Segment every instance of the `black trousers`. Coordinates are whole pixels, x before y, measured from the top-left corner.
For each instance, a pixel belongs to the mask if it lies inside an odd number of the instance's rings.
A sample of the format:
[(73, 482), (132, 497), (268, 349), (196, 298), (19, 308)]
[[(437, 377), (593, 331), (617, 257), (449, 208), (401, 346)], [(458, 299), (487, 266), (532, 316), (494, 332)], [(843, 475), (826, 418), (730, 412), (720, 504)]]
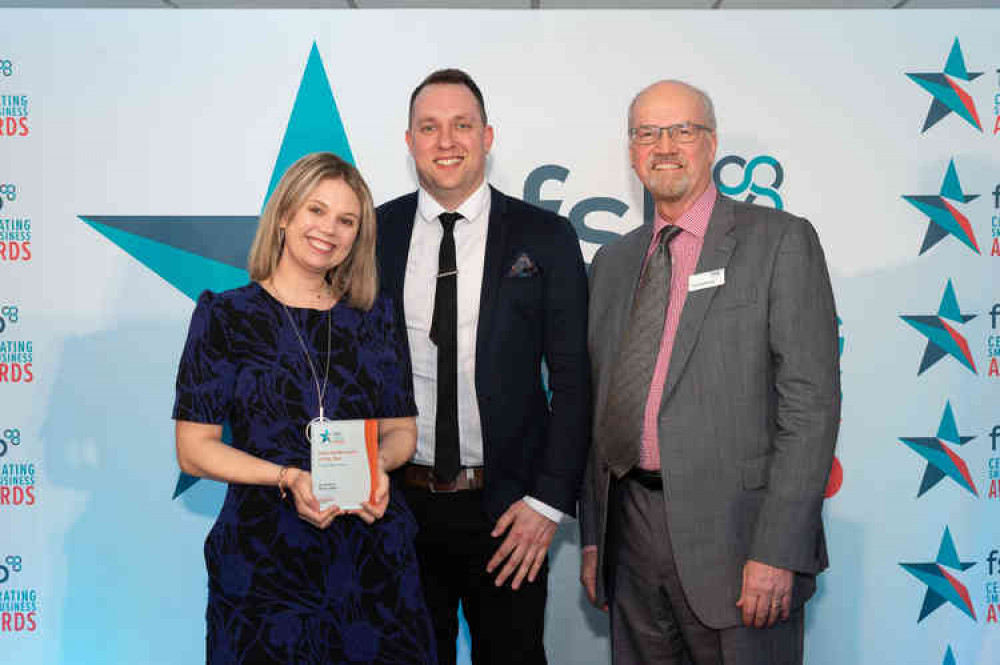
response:
[(440, 665), (455, 665), (459, 603), (468, 624), (471, 640), (471, 660), (474, 665), (546, 665), (543, 640), (548, 571), (548, 560), (533, 583), (523, 582), (519, 590), (512, 591), (509, 578), (503, 587), (495, 587), (495, 575), (486, 573), (486, 565), (504, 539), (490, 536), (495, 522), (482, 509), (482, 490), (440, 493), (404, 486), (404, 495), (419, 524), (416, 546), (424, 595), (433, 620)]

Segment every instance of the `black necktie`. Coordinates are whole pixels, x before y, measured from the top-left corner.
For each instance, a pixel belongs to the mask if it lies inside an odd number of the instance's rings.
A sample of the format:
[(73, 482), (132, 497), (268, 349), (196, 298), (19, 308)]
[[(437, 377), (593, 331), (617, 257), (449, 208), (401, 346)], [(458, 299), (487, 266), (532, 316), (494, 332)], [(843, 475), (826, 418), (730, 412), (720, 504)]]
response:
[(437, 347), (437, 394), (434, 477), (441, 482), (451, 482), (458, 473), (460, 465), (457, 394), (457, 274), (454, 228), (456, 222), (463, 215), (446, 212), (438, 216), (444, 230), (439, 251), (439, 263), (430, 338)]

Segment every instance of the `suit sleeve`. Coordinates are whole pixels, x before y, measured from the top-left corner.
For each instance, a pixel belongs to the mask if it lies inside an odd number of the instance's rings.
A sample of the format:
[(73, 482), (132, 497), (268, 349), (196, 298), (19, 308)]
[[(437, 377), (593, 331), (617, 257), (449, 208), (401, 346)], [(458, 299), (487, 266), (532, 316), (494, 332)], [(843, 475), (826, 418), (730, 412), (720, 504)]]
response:
[(769, 287), (769, 339), (776, 407), (774, 436), (766, 497), (759, 513), (749, 558), (771, 565), (806, 573), (815, 573), (823, 568), (821, 510), (838, 432), (840, 413), (839, 352), (835, 305), (825, 258), (814, 229), (802, 219), (788, 225), (780, 241)]
[[(599, 520), (599, 503), (602, 499), (598, 496), (600, 465), (596, 438), (592, 433), (579, 503), (580, 547), (598, 546), (600, 529)], [(591, 430), (593, 434), (598, 416), (597, 389), (601, 368), (597, 366), (599, 355), (594, 348), (595, 340), (588, 320), (588, 348), (590, 360), (592, 388), (590, 402), (590, 408), (592, 419)], [(595, 285), (599, 281), (600, 267), (605, 250), (602, 246), (595, 255), (591, 263), (589, 277), (589, 299), (593, 302)]]
[(599, 546), (599, 505), (598, 486), (599, 462), (596, 446), (592, 440), (589, 448), (579, 503), (579, 513), (580, 543), (581, 547), (594, 546)]
[(552, 256), (545, 274), (543, 352), (548, 371), (551, 416), (545, 449), (529, 495), (569, 515), (574, 515), (590, 439), (590, 369), (587, 351), (587, 278), (578, 239), (567, 220), (559, 218), (553, 239)]

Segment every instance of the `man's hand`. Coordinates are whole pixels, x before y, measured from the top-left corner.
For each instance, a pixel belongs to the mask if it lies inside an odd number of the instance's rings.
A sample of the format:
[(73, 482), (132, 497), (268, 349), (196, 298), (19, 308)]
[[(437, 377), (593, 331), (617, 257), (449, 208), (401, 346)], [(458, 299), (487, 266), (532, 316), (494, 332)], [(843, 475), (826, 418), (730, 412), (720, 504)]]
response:
[(597, 579), (598, 553), (596, 547), (586, 547), (582, 550), (581, 557), (581, 563), (580, 580), (586, 592), (588, 598), (591, 604), (605, 612), (609, 611), (606, 603), (600, 606), (597, 605), (596, 583)]
[(794, 575), (793, 571), (772, 566), (749, 559), (743, 570), (742, 593), (736, 605), (742, 609), (742, 621), (745, 626), (760, 628), (773, 626), (778, 619), (785, 621), (789, 619), (791, 607), (791, 594)]
[(492, 574), (506, 559), (505, 564), (496, 577), (495, 583), (499, 588), (513, 573), (511, 588), (517, 591), (526, 576), (529, 582), (534, 582), (547, 554), (548, 548), (558, 525), (531, 508), (522, 499), (510, 506), (499, 518), (491, 534), (495, 538), (507, 532), (506, 537), (487, 565), (487, 572)]

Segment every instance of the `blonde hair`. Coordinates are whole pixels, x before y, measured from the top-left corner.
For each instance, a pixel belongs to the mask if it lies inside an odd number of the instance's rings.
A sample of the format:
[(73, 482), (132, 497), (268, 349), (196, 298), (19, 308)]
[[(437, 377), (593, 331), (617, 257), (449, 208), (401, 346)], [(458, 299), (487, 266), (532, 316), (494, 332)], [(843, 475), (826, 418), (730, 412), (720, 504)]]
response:
[(259, 282), (270, 278), (277, 267), (283, 247), (283, 234), (280, 226), (289, 221), (320, 182), (327, 179), (341, 180), (347, 184), (358, 198), (361, 206), (358, 234), (348, 255), (343, 262), (328, 271), (326, 278), (338, 300), (344, 298), (350, 306), (366, 311), (372, 308), (378, 289), (378, 283), (375, 254), (376, 232), (376, 218), (370, 190), (357, 169), (331, 152), (309, 154), (296, 161), (284, 174), (270, 197), (260, 218), (248, 258), (248, 270), (251, 279)]

